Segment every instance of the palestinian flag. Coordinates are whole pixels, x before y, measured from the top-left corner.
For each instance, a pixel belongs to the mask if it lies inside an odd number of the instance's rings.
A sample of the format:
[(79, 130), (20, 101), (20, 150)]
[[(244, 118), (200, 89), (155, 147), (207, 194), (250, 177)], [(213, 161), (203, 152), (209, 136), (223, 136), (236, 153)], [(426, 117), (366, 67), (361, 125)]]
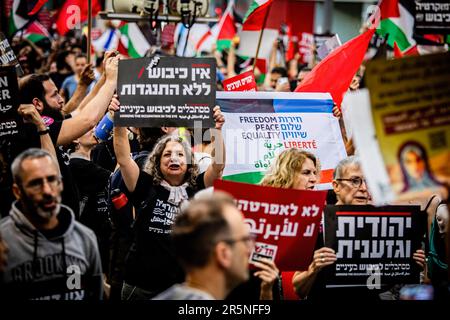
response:
[(236, 28), (233, 13), (234, 0), (230, 0), (229, 3), (218, 24), (217, 48), (218, 51), (222, 51), (224, 49), (229, 49), (231, 45), (232, 40), (236, 34)]
[(51, 39), (51, 36), (47, 29), (39, 22), (37, 21), (32, 21), (24, 30), (23, 37), (29, 40), (34, 43), (38, 42), (43, 39), (47, 38)]
[(269, 58), (273, 43), (278, 35), (278, 29), (270, 29), (265, 26), (266, 17), (268, 14), (273, 0), (254, 0), (247, 12), (244, 19), (242, 29), (239, 34), (240, 40), (240, 44), (237, 53), (239, 56), (255, 57), (259, 38), (262, 30), (264, 29), (260, 50), (257, 57), (265, 58)]
[(119, 47), (118, 46), (119, 52), (132, 58), (139, 58), (145, 56), (146, 52), (150, 49), (150, 45), (136, 23), (127, 23), (119, 28), (120, 34), (121, 32)]
[(8, 28), (8, 33), (11, 37), (18, 31), (23, 29), (30, 20), (28, 13), (28, 5), (26, 0), (13, 0), (10, 12), (9, 11)]
[(394, 42), (394, 58), (399, 58), (403, 57), (403, 55), (396, 42)]
[(402, 52), (410, 49), (416, 45), (416, 41), (413, 39), (414, 19), (410, 6), (411, 4), (409, 0), (381, 0), (380, 5), (379, 3), (381, 14), (381, 21), (379, 26), (377, 29), (377, 34), (384, 37), (388, 36), (387, 44), (393, 49), (396, 42), (398, 47)]

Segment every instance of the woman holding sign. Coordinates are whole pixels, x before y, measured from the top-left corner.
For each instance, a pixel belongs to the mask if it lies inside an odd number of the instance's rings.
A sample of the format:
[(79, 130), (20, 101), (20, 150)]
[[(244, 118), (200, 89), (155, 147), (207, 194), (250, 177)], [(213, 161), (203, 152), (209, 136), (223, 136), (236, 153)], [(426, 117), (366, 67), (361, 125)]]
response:
[[(281, 188), (290, 188), (298, 190), (314, 190), (317, 184), (320, 180), (320, 165), (319, 161), (312, 153), (294, 148), (285, 150), (279, 154), (276, 160), (271, 167), (262, 180), (260, 184), (264, 186), (269, 186)], [(336, 254), (332, 248), (322, 247), (314, 252), (313, 259), (307, 271), (297, 271), (292, 279), (294, 287), (298, 295), (305, 297), (308, 293), (319, 271), (324, 267), (333, 264), (336, 260)]]
[[(175, 255), (170, 237), (171, 228), (182, 204), (195, 194), (199, 190), (212, 186), (215, 179), (221, 178), (225, 160), (224, 148), (221, 130), (224, 123), (224, 119), (219, 107), (215, 107), (214, 112), (216, 145), (223, 150), (214, 149), (213, 160), (205, 173), (199, 174), (190, 146), (178, 136), (166, 135), (158, 141), (142, 170), (130, 156), (130, 150), (126, 128), (120, 127), (114, 127), (114, 149), (122, 174), (124, 182), (131, 195), (131, 201), (136, 210), (136, 218), (134, 224), (134, 242), (126, 259), (125, 276), (125, 282), (122, 291), (122, 300), (149, 299), (176, 283), (184, 282), (184, 275)], [(120, 107), (117, 99), (113, 98), (110, 109), (117, 111)]]

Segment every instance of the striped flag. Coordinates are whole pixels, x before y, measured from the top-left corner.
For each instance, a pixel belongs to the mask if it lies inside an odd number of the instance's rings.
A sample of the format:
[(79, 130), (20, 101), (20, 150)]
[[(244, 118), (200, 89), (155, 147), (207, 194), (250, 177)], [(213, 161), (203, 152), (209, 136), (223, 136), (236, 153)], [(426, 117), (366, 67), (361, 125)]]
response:
[(52, 38), (50, 34), (46, 28), (40, 23), (37, 21), (33, 21), (25, 28), (23, 33), (23, 37), (35, 43), (45, 38), (49, 38), (50, 39)]
[(395, 42), (402, 52), (410, 49), (416, 45), (416, 41), (413, 39), (414, 17), (409, 6), (411, 1), (407, 0), (381, 0), (379, 5), (381, 13), (381, 21), (376, 33), (384, 37), (388, 36), (387, 44), (393, 49)]
[(257, 57), (268, 58), (274, 42), (278, 35), (278, 30), (267, 28), (264, 25), (266, 18), (273, 0), (254, 0), (247, 12), (244, 19), (242, 29), (239, 34), (240, 40), (240, 44), (236, 54), (242, 56), (251, 57), (255, 57), (258, 43), (261, 32), (264, 27), (264, 31), (260, 49)]
[(394, 58), (399, 58), (403, 57), (403, 55), (396, 42), (394, 42)]
[(120, 37), (120, 33), (117, 29), (113, 28), (109, 28), (97, 39), (93, 41), (92, 40), (92, 45), (96, 52), (101, 52), (109, 50), (116, 50), (118, 46)]
[[(119, 28), (121, 34), (120, 37), (120, 43), (122, 46), (119, 52), (132, 58), (137, 58), (144, 57), (147, 52), (150, 48), (150, 45), (136, 23), (127, 23)], [(122, 52), (124, 48), (127, 51)]]
[(230, 0), (226, 9), (218, 23), (217, 49), (218, 51), (222, 51), (224, 49), (229, 49), (231, 45), (232, 40), (236, 34), (236, 28), (233, 13), (234, 0)]
[(18, 31), (23, 29), (29, 21), (28, 12), (28, 6), (26, 0), (13, 0), (11, 8), (9, 15), (8, 24), (8, 33), (11, 37)]
[(136, 23), (126, 23), (122, 21), (120, 24), (118, 29), (111, 27), (98, 38), (92, 42), (92, 44), (96, 52), (101, 52), (109, 50), (117, 50), (124, 55), (133, 58), (139, 58), (144, 56), (150, 48), (150, 45)]

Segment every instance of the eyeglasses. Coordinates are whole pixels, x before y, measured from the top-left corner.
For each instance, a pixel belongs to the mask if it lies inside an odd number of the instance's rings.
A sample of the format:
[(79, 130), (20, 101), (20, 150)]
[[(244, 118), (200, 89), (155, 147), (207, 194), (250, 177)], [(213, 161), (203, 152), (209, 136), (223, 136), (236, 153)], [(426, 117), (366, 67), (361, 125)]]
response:
[(244, 242), (245, 245), (250, 248), (254, 246), (256, 238), (256, 235), (252, 234), (246, 236), (236, 239), (227, 239), (221, 240), (231, 245), (232, 245), (239, 242)]
[(349, 181), (354, 188), (358, 188), (362, 185), (363, 181), (367, 186), (366, 180), (359, 177), (351, 177), (353, 178), (345, 179), (336, 179), (336, 181)]
[(34, 192), (38, 192), (43, 190), (44, 189), (45, 181), (49, 184), (49, 186), (53, 189), (57, 187), (61, 184), (62, 180), (60, 176), (54, 175), (43, 178), (34, 179), (27, 183), (25, 187), (29, 189)]

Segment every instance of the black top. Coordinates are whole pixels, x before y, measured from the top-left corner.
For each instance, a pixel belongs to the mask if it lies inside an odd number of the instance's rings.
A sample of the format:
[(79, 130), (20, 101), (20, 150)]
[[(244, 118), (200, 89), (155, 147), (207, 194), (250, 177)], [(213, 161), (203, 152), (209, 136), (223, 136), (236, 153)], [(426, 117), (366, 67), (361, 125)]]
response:
[[(179, 206), (176, 206), (168, 202), (170, 192), (160, 185), (154, 185), (152, 176), (141, 170), (135, 190), (131, 195), (131, 200), (136, 210), (137, 217), (134, 228), (135, 238), (126, 261), (125, 280), (127, 283), (152, 292), (155, 294), (159, 293), (176, 283), (181, 283), (184, 279), (184, 273), (176, 258), (175, 251), (170, 235), (172, 226), (180, 210)], [(198, 191), (205, 188), (204, 181), (204, 174), (200, 174), (196, 179), (196, 186), (186, 188), (188, 196), (191, 197)]]
[(91, 161), (85, 159), (72, 157), (70, 160), (70, 169), (79, 192), (80, 198), (80, 214), (79, 221), (94, 231), (97, 237), (98, 244), (102, 262), (102, 271), (107, 274), (109, 258), (109, 240), (111, 232), (111, 225), (109, 215), (109, 210), (107, 200), (107, 188), (111, 172), (102, 168)]

